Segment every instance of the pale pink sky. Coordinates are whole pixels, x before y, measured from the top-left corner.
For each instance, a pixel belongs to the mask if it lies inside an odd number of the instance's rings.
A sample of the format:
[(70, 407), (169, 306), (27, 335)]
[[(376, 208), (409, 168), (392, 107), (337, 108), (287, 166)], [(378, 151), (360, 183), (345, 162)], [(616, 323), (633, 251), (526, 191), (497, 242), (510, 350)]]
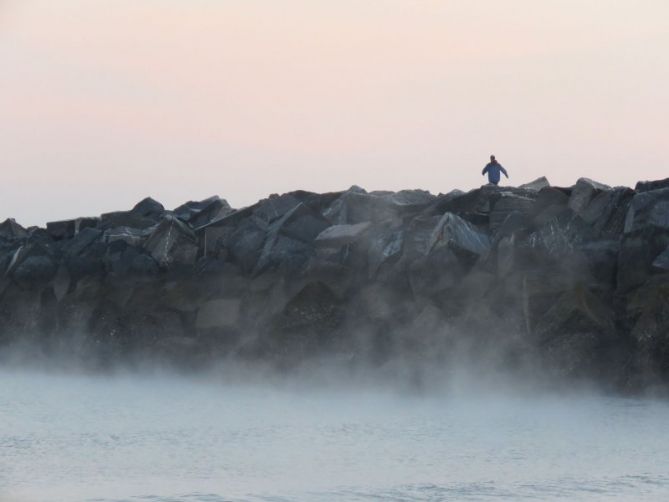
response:
[(669, 131), (669, 1), (655, 0), (0, 0), (0, 154), (3, 176), (0, 185), (0, 220), (10, 215), (27, 224), (127, 208), (148, 194), (170, 207), (217, 193), (239, 208), (271, 193), (300, 189), (332, 192), (356, 184), (372, 189), (424, 188), (436, 193), (479, 186), (484, 180), (479, 174), (490, 153), (495, 153), (518, 185), (545, 174), (553, 184), (570, 185), (581, 175), (615, 185), (669, 176), (665, 150)]

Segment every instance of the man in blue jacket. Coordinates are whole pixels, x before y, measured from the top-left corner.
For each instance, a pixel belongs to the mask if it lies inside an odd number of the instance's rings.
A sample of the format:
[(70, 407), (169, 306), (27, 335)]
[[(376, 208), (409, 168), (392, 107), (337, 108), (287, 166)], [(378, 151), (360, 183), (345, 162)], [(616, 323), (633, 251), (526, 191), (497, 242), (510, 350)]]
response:
[(488, 174), (489, 183), (494, 185), (498, 185), (500, 178), (500, 172), (504, 174), (508, 179), (508, 174), (502, 165), (497, 162), (494, 155), (490, 155), (490, 161), (485, 167), (482, 172), (482, 175)]

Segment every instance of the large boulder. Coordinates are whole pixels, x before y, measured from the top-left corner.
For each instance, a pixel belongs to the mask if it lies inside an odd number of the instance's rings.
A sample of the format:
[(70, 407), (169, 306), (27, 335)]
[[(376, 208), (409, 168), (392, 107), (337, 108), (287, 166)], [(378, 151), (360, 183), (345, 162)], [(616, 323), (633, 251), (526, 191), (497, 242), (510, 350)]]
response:
[(190, 201), (174, 209), (174, 214), (182, 220), (186, 222), (194, 228), (202, 227), (229, 215), (234, 211), (230, 206), (227, 201), (217, 196), (213, 196), (201, 201)]
[(153, 226), (157, 224), (165, 213), (164, 207), (158, 202), (149, 197), (144, 199), (135, 205), (131, 211), (117, 211), (100, 215), (99, 227), (104, 230), (116, 227), (127, 227), (139, 229), (145, 229)]
[(68, 239), (72, 238), (75, 234), (76, 228), (76, 220), (62, 220), (64, 221), (48, 222), (46, 226), (46, 229), (50, 236), (55, 240)]
[(124, 226), (108, 228), (104, 233), (103, 238), (106, 243), (112, 243), (118, 241), (122, 241), (131, 246), (140, 247), (145, 243), (154, 230), (154, 226), (146, 229), (140, 229)]
[(77, 257), (87, 248), (92, 244), (100, 240), (103, 235), (102, 231), (92, 228), (86, 228), (81, 231), (72, 239), (65, 241), (61, 249), (66, 257)]
[(488, 236), (478, 230), (472, 225), (458, 216), (452, 213), (445, 213), (434, 228), (429, 240), (427, 250), (428, 254), (442, 247), (448, 247), (459, 252), (462, 252), (477, 256), (481, 256), (487, 254), (490, 250), (490, 240)]
[(669, 188), (661, 189), (638, 193), (633, 198), (629, 207), (624, 224), (624, 233), (631, 233), (648, 227), (652, 227), (662, 230), (669, 230)]
[(297, 193), (287, 193), (282, 195), (272, 194), (269, 198), (259, 201), (253, 208), (253, 215), (267, 223), (271, 223), (280, 218), (293, 209), (302, 202), (301, 199)]
[(531, 182), (524, 184), (520, 185), (519, 188), (528, 190), (537, 191), (550, 187), (550, 183), (546, 177), (542, 175), (542, 177), (536, 179)]
[(147, 197), (136, 204), (130, 212), (134, 214), (139, 216), (148, 218), (157, 219), (161, 218), (165, 211), (165, 209), (161, 203), (155, 200), (150, 197)]
[(129, 211), (115, 211), (117, 212), (105, 213), (100, 216), (100, 228), (104, 230), (119, 227), (126, 227), (140, 229), (146, 229), (155, 226), (157, 222), (154, 218), (142, 216)]
[(304, 204), (300, 203), (289, 211), (269, 229), (270, 233), (274, 231), (291, 238), (311, 244), (318, 235), (331, 225), (330, 222), (321, 215)]
[(0, 223), (0, 237), (8, 240), (23, 239), (28, 238), (28, 233), (26, 229), (19, 224), (12, 218), (7, 218), (4, 222)]
[(579, 288), (562, 294), (546, 313), (532, 324), (532, 334), (550, 369), (563, 376), (574, 377), (591, 377), (611, 370), (611, 366), (619, 365), (621, 361), (608, 359), (614, 357), (608, 349), (616, 335), (614, 315), (610, 306), (595, 295), (584, 289)]
[(75, 281), (87, 276), (97, 276), (104, 273), (104, 257), (107, 250), (107, 245), (103, 240), (103, 231), (93, 228), (85, 228), (78, 233), (74, 238), (63, 242), (62, 248), (63, 258), (62, 263), (66, 268), (70, 277)]
[(514, 212), (518, 212), (522, 214), (530, 212), (534, 204), (534, 199), (530, 197), (510, 192), (503, 192), (492, 204), (489, 217), (490, 228), (494, 231), (500, 227), (508, 216)]
[(75, 235), (87, 228), (97, 228), (101, 219), (97, 217), (83, 217), (75, 219)]
[(330, 226), (328, 220), (301, 202), (270, 226), (262, 250), (253, 274), (257, 275), (269, 268), (273, 269), (285, 264), (290, 270), (297, 270), (306, 264), (313, 253), (313, 242), (320, 233)]
[(664, 178), (666, 179), (651, 181), (639, 181), (635, 187), (635, 191), (640, 192), (646, 192), (660, 189), (669, 188), (669, 178)]
[(569, 255), (580, 244), (586, 242), (592, 238), (593, 233), (590, 227), (580, 218), (575, 216), (571, 210), (566, 209), (547, 221), (528, 236), (527, 242), (529, 246), (548, 257), (557, 257)]
[(332, 247), (337, 248), (354, 242), (363, 236), (371, 226), (371, 222), (363, 222), (358, 224), (348, 225), (334, 225), (327, 228), (318, 235), (315, 240), (315, 245), (321, 247)]
[(55, 276), (57, 269), (57, 265), (49, 255), (37, 255), (29, 256), (23, 260), (15, 268), (13, 272), (13, 278), (19, 282), (48, 282)]
[(57, 269), (55, 258), (51, 253), (49, 249), (42, 245), (38, 244), (27, 244), (18, 248), (14, 253), (6, 271), (6, 275), (10, 276), (20, 283), (45, 283), (52, 279), (56, 273)]
[(369, 193), (358, 187), (352, 187), (337, 198), (322, 214), (334, 224), (355, 224), (365, 222), (378, 223), (391, 220), (399, 221), (401, 217), (424, 209), (436, 199), (428, 192), (420, 190), (408, 190), (395, 193), (389, 192), (375, 192)]
[(398, 192), (393, 192), (386, 196), (390, 203), (396, 206), (407, 208), (419, 208), (434, 201), (436, 197), (428, 191), (416, 189), (412, 190), (402, 190)]
[[(258, 218), (253, 217), (244, 219), (238, 224), (232, 227), (216, 227), (212, 229), (207, 228), (207, 249), (216, 237), (216, 244), (222, 247), (226, 254), (229, 254), (230, 259), (240, 267), (243, 272), (250, 273), (255, 269), (263, 249), (267, 236), (267, 226), (266, 222)], [(215, 230), (217, 235), (212, 235)]]
[[(531, 213), (533, 217), (535, 224), (540, 226), (568, 211), (568, 207), (569, 195), (560, 188), (546, 187), (538, 190), (538, 195), (532, 207)], [(524, 214), (517, 211), (511, 214)]]
[[(123, 241), (116, 241), (107, 248), (104, 260), (107, 270), (112, 277), (133, 277), (133, 278), (153, 275), (159, 273), (159, 265), (156, 259), (146, 253), (142, 249), (129, 245)], [(165, 267), (169, 267), (174, 265), (175, 261), (169, 261), (160, 264)], [(172, 253), (168, 258), (172, 260), (175, 259), (176, 253)], [(177, 261), (177, 265), (184, 264)]]
[(343, 323), (345, 315), (342, 303), (332, 291), (325, 285), (319, 282), (314, 282), (306, 285), (293, 297), (286, 304), (283, 310), (272, 322), (273, 342), (279, 345), (281, 352), (292, 346), (299, 351), (319, 351), (325, 349), (327, 343), (332, 341), (332, 337), (335, 332)]
[(585, 209), (578, 214), (584, 221), (591, 225), (596, 232), (605, 238), (618, 237), (622, 234), (625, 227), (626, 216), (632, 200), (634, 196), (634, 192), (630, 189), (626, 187), (619, 187), (606, 191), (600, 193), (592, 199)]
[(657, 260), (669, 245), (669, 231), (658, 229), (654, 227), (646, 227), (625, 234), (622, 240), (618, 261), (617, 288), (619, 293), (625, 293), (641, 285), (653, 274), (662, 272), (661, 268), (662, 260)]
[(635, 353), (635, 361), (640, 378), (651, 381), (650, 383), (666, 382), (669, 377), (669, 311), (667, 307), (669, 300), (669, 275), (665, 274), (660, 276), (656, 276), (649, 280), (631, 294), (627, 307), (628, 318), (633, 320), (629, 331), (639, 350)]
[(402, 254), (404, 245), (405, 234), (402, 228), (393, 227), (381, 228), (377, 231), (373, 232), (370, 238), (368, 250), (368, 274), (370, 279), (375, 277), (383, 265), (391, 265), (399, 260)]
[[(414, 221), (421, 226), (410, 228), (402, 260), (407, 264), (409, 284), (414, 297), (439, 297), (443, 307), (449, 308), (446, 304), (453, 300), (458, 286), (465, 276), (479, 259), (490, 251), (490, 238), (461, 217), (451, 213), (446, 213), (435, 221), (435, 217)], [(426, 232), (428, 226), (432, 227)], [(455, 307), (455, 303), (450, 304)]]
[(572, 188), (570, 197), (568, 202), (569, 206), (576, 214), (580, 214), (590, 203), (592, 199), (601, 193), (611, 189), (611, 187), (587, 178), (580, 178)]
[(175, 217), (166, 215), (152, 232), (144, 245), (144, 247), (150, 255), (161, 267), (168, 268), (176, 266), (187, 266), (194, 265), (197, 259), (198, 251), (197, 239), (193, 231), (185, 224)]

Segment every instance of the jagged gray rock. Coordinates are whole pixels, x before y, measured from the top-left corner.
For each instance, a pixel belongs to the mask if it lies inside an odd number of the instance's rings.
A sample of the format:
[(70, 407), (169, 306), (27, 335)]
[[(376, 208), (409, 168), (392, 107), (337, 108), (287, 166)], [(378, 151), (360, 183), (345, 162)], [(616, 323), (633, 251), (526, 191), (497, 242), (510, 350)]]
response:
[(155, 261), (161, 266), (168, 268), (173, 266), (186, 265), (193, 265), (197, 259), (198, 249), (197, 240), (194, 232), (186, 225), (178, 219), (168, 215), (161, 221), (151, 233), (144, 245), (144, 247)]
[(519, 188), (528, 190), (539, 191), (545, 188), (550, 187), (550, 183), (546, 177), (543, 176), (531, 182), (524, 184), (520, 185)]
[(150, 355), (197, 367), (219, 358), (261, 359), (287, 370), (314, 355), (346, 358), (352, 365), (368, 363), (381, 366), (395, 357), (409, 365), (429, 361), (447, 366), (457, 347), (463, 345), (498, 354), (496, 365), (517, 357), (530, 359), (555, 378), (593, 378), (619, 390), (640, 390), (651, 385), (669, 387), (669, 319), (666, 307), (669, 296), (669, 188), (666, 180), (638, 183), (636, 189), (607, 186), (582, 177), (572, 187), (554, 187), (542, 178), (519, 188), (486, 186), (465, 192), (457, 190), (436, 196), (422, 190), (368, 191), (358, 187), (326, 194), (297, 191), (269, 197), (237, 211), (217, 196), (186, 203), (169, 212), (151, 197), (141, 201), (130, 210), (55, 222), (26, 229), (10, 218), (0, 225), (0, 347), (24, 339), (74, 344), (77, 352), (103, 364), (135, 354)]
[(0, 237), (10, 240), (21, 239), (27, 237), (28, 233), (26, 229), (19, 224), (12, 218), (9, 218), (0, 224)]
[(329, 247), (340, 247), (351, 243), (355, 241), (365, 234), (365, 232), (371, 227), (371, 222), (362, 222), (357, 224), (347, 225), (334, 225), (329, 227), (324, 230), (316, 237), (315, 242), (316, 246)]

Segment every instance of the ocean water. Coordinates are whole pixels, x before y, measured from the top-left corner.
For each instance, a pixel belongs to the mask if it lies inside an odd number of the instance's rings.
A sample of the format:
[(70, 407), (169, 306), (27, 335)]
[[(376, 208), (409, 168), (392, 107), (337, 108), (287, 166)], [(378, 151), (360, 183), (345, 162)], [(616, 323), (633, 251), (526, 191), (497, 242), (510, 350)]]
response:
[(161, 375), (133, 375), (97, 377), (15, 371), (0, 372), (0, 502), (96, 501), (191, 502), (249, 501), (510, 500), (669, 500), (669, 404), (658, 400), (604, 397), (593, 393), (517, 395), (512, 392), (433, 393), (416, 396), (377, 388), (263, 384), (225, 384), (214, 378), (192, 379)]

